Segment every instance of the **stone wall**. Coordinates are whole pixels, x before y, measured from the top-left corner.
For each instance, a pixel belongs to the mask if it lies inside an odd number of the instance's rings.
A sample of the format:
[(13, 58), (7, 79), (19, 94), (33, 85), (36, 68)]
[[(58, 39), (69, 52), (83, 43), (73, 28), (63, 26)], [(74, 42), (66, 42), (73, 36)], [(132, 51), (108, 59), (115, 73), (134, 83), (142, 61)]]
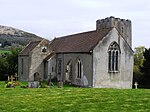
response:
[[(61, 68), (62, 66), (61, 70), (62, 69), (61, 73), (61, 77), (57, 77), (60, 78), (61, 78), (61, 81), (62, 79), (64, 83), (66, 79), (66, 68), (69, 61), (71, 61), (72, 67), (72, 76), (71, 83), (78, 86), (91, 87), (92, 87), (93, 80), (91, 79), (93, 78), (92, 71), (92, 56), (91, 54), (81, 53), (67, 53), (65, 54), (58, 54), (57, 59), (57, 62), (58, 60), (58, 59), (62, 59), (62, 64)], [(77, 60), (80, 59), (82, 64), (82, 74), (81, 79), (77, 78)], [(57, 63), (57, 70), (58, 70), (58, 62)], [(58, 75), (58, 71), (57, 71), (57, 75)]]
[[(133, 53), (131, 48), (124, 38), (119, 34), (117, 29), (115, 28), (113, 28), (106, 37), (103, 38), (103, 40), (99, 42), (97, 46), (94, 48), (93, 53), (93, 87), (108, 88), (131, 88), (132, 86), (133, 67)], [(108, 72), (108, 49), (110, 45), (113, 42), (117, 42), (120, 47), (120, 51), (121, 51), (120, 55), (119, 66), (119, 71), (115, 73), (112, 73)]]
[(28, 56), (19, 56), (18, 59), (18, 79), (22, 81), (26, 81), (30, 80), (28, 79), (29, 77), (29, 73), (30, 61), (30, 57)]
[[(30, 70), (29, 73), (29, 81), (34, 81), (34, 74), (37, 73), (40, 75), (39, 78), (39, 80), (43, 80), (44, 78), (44, 69), (45, 71), (44, 66), (44, 59), (48, 56), (49, 52), (48, 45), (48, 41), (44, 40), (42, 41), (41, 41), (39, 45), (38, 45), (32, 50), (31, 55), (31, 65), (29, 69)], [(45, 48), (43, 47), (47, 47), (47, 51), (46, 52), (42, 52), (42, 48)]]

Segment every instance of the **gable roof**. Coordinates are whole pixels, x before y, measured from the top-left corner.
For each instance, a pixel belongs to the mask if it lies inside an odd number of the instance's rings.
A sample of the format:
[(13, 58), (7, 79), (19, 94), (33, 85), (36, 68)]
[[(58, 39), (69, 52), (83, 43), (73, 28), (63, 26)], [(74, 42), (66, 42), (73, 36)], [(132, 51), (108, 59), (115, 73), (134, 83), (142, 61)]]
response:
[(29, 53), (42, 41), (34, 41), (36, 42), (31, 42), (18, 54), (21, 55), (29, 55)]
[(103, 37), (105, 37), (109, 32), (112, 28), (110, 28), (108, 29), (96, 30), (82, 33), (66, 36), (58, 38), (55, 38), (50, 45), (50, 49), (55, 52), (58, 53), (66, 53), (69, 52), (67, 53), (75, 52), (73, 53), (77, 52), (75, 53), (83, 52), (81, 53), (85, 52), (85, 53), (89, 52), (97, 45), (99, 41), (103, 39)]
[(54, 56), (55, 56), (55, 53), (53, 52), (49, 54), (44, 60), (45, 61), (47, 61)]

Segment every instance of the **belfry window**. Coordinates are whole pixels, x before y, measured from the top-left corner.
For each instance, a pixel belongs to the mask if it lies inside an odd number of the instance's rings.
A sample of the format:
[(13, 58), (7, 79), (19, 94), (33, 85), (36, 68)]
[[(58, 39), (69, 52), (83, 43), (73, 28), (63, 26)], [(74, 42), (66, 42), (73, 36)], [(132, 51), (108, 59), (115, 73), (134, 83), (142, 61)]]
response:
[(118, 60), (119, 62), (119, 55), (120, 51), (119, 46), (116, 42), (113, 42), (110, 46), (108, 50), (108, 71), (111, 72), (117, 72), (119, 68), (119, 64), (118, 66), (119, 63)]
[(45, 46), (43, 47), (42, 48), (42, 52), (47, 52), (47, 47)]

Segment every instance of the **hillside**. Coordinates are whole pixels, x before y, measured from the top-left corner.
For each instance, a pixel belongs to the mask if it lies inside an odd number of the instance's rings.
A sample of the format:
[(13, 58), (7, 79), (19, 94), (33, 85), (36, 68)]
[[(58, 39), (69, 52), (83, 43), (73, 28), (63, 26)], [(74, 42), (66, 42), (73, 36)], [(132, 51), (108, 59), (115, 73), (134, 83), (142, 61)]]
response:
[(14, 28), (6, 26), (4, 26), (0, 25), (0, 44), (1, 48), (4, 44), (5, 47), (5, 45), (9, 46), (22, 45), (26, 45), (28, 42), (33, 41), (41, 40), (42, 38), (34, 34), (30, 33)]

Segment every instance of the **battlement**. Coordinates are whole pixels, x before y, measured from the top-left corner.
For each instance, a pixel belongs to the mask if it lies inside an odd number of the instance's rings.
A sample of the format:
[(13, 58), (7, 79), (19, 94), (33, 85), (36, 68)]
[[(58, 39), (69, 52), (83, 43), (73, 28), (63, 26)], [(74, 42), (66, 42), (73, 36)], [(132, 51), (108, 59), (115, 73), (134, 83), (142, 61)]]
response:
[(127, 19), (128, 20), (113, 17), (113, 16), (110, 17), (108, 17), (104, 19), (100, 19), (96, 21), (96, 30), (106, 29), (107, 28), (111, 28), (115, 27), (118, 31), (126, 40), (131, 47), (132, 40), (131, 42), (132, 36), (132, 31), (131, 20)]

